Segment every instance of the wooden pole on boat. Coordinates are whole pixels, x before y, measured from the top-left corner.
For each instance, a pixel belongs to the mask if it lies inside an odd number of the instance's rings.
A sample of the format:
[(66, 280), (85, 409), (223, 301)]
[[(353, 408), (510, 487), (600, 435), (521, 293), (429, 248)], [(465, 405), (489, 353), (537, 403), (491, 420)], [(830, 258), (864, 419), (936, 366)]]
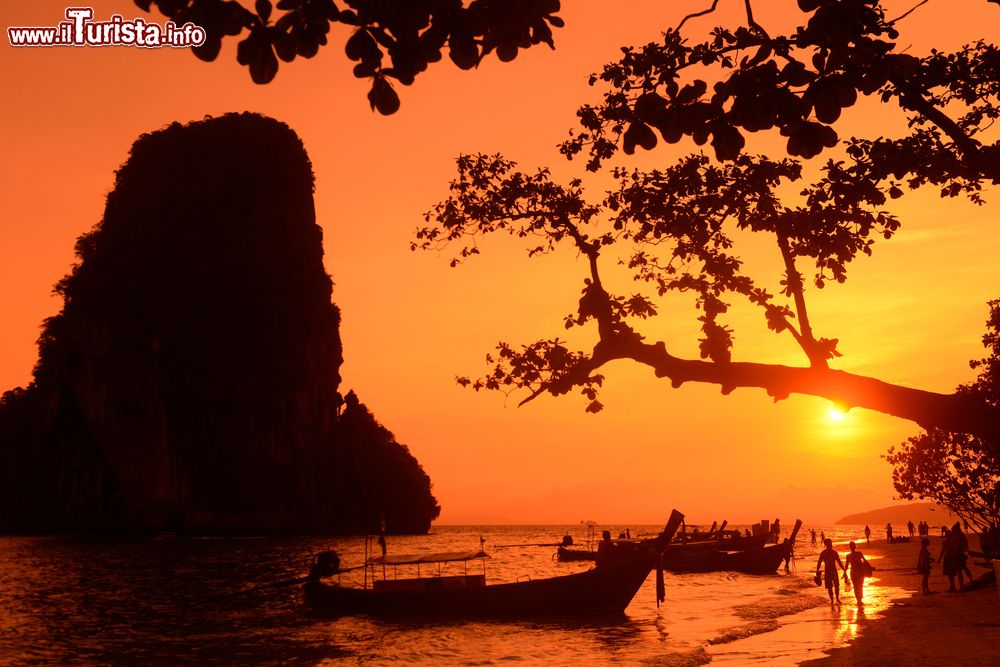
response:
[(663, 576), (662, 557), (665, 550), (673, 538), (679, 525), (683, 525), (684, 515), (675, 509), (672, 512), (668, 522), (658, 537), (654, 539), (653, 544), (660, 547), (656, 556), (656, 588), (657, 608), (661, 602), (665, 600), (665, 585)]
[(483, 572), (484, 582), (486, 574), (485, 563), (486, 556), (484, 548), (485, 538), (481, 535), (479, 539), (480, 544), (480, 548), (481, 560)]
[(794, 525), (793, 529), (789, 538), (789, 542), (794, 545), (797, 535), (803, 523), (801, 519), (797, 519)]
[(722, 539), (724, 536), (724, 532), (728, 524), (728, 520), (726, 518), (719, 527), (716, 536), (717, 539)]

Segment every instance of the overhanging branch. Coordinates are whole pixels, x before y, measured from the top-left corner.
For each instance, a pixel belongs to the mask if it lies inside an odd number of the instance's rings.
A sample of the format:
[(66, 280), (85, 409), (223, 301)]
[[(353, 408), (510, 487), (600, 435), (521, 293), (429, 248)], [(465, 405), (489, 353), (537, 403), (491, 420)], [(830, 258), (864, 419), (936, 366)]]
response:
[(989, 440), (1000, 436), (1000, 414), (988, 405), (962, 394), (944, 394), (896, 385), (872, 378), (822, 367), (808, 368), (749, 362), (719, 363), (678, 358), (668, 353), (663, 343), (647, 344), (630, 337), (623, 337), (618, 341), (602, 341), (595, 350), (595, 363), (591, 371), (613, 359), (630, 359), (651, 367), (658, 377), (669, 379), (676, 389), (688, 381), (719, 385), (725, 395), (738, 388), (762, 388), (777, 401), (794, 393), (825, 398), (847, 407), (861, 407), (912, 421), (925, 428), (940, 428), (948, 431), (974, 434)]

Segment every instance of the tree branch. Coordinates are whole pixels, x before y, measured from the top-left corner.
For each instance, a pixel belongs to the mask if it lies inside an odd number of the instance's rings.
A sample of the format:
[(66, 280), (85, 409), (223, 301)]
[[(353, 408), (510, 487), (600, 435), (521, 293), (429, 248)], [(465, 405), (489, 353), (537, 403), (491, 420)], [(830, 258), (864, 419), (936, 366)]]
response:
[(679, 32), (685, 23), (690, 19), (695, 18), (709, 14), (715, 11), (719, 0), (713, 0), (712, 5), (708, 9), (685, 16), (675, 29), (675, 32)]
[(800, 335), (795, 338), (809, 359), (811, 366), (816, 367), (827, 367), (826, 359), (821, 355), (817, 353), (816, 342), (809, 322), (804, 295), (804, 284), (801, 275), (795, 266), (794, 260), (788, 243), (788, 239), (784, 232), (777, 230), (776, 235), (779, 248), (785, 265), (788, 289), (793, 297), (800, 326)]
[(767, 40), (771, 39), (768, 34), (761, 25), (755, 21), (751, 4), (751, 0), (744, 0), (746, 14), (748, 26), (756, 30), (760, 36)]
[(915, 90), (903, 80), (894, 77), (893, 84), (901, 93), (898, 97), (899, 103), (904, 109), (918, 113), (943, 131), (954, 143), (972, 169), (994, 179), (997, 170), (995, 166), (989, 164), (982, 151), (983, 146), (980, 142), (966, 134), (957, 123), (926, 99), (920, 91)]
[(920, 7), (928, 2), (930, 0), (922, 0), (920, 2), (898, 17), (888, 22), (889, 25), (892, 25), (899, 21), (903, 19), (915, 11)]
[(595, 364), (590, 371), (614, 359), (630, 359), (652, 367), (657, 377), (670, 379), (673, 387), (678, 389), (684, 382), (697, 382), (720, 385), (725, 395), (737, 388), (761, 388), (776, 400), (782, 400), (794, 393), (825, 398), (847, 407), (861, 407), (912, 421), (924, 427), (977, 435), (987, 439), (1000, 437), (1000, 412), (971, 397), (958, 394), (944, 394), (895, 385), (876, 379), (827, 368), (804, 368), (770, 364), (743, 362), (719, 363), (678, 358), (668, 353), (664, 343), (647, 344), (633, 337), (623, 336), (611, 341), (602, 340), (595, 349)]

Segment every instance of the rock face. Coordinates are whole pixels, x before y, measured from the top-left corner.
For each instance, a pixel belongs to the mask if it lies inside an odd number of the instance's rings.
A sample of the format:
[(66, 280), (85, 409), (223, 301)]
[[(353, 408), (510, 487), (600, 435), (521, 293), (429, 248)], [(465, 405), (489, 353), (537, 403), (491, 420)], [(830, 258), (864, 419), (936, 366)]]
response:
[[(322, 265), (322, 233), (315, 221), (311, 164), (296, 134), (278, 121), (251, 114), (232, 114), (140, 136), (118, 174), (101, 223), (77, 241), (78, 265), (56, 287), (64, 298), (63, 311), (45, 322), (32, 386), (6, 394), (0, 409), (0, 464), (7, 463), (0, 477), (0, 530), (168, 529), (214, 533), (339, 532), (366, 529), (390, 508), (378, 497), (360, 505), (351, 500), (355, 472), (344, 461), (369, 458), (378, 445), (346, 434), (341, 425), (339, 310), (331, 303), (332, 284)], [(426, 516), (402, 518), (388, 528), (399, 532), (426, 529), (438, 512), (425, 473), (411, 456), (407, 474), (417, 479)]]

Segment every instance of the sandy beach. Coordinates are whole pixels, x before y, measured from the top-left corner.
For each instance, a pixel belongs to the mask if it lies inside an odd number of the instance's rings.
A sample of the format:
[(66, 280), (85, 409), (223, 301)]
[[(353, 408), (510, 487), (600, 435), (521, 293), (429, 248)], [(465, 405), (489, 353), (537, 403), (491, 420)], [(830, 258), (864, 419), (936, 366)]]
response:
[[(1000, 656), (1000, 599), (995, 586), (961, 593), (945, 593), (949, 582), (942, 572), (940, 563), (934, 563), (930, 581), (931, 595), (920, 594), (920, 578), (915, 569), (920, 542), (889, 544), (882, 539), (860, 547), (876, 568), (875, 577), (869, 581), (871, 587), (891, 587), (903, 589), (911, 593), (910, 597), (898, 599), (875, 620), (858, 620), (859, 635), (847, 646), (830, 650), (828, 657), (803, 663), (809, 665), (882, 665), (899, 664), (916, 665), (993, 664)], [(979, 558), (970, 558), (969, 567), (975, 576), (988, 572)], [(941, 537), (931, 537), (931, 554), (936, 558), (940, 549)], [(855, 606), (853, 595), (849, 592), (842, 596), (844, 606)], [(976, 537), (969, 540), (975, 550), (979, 544)]]

